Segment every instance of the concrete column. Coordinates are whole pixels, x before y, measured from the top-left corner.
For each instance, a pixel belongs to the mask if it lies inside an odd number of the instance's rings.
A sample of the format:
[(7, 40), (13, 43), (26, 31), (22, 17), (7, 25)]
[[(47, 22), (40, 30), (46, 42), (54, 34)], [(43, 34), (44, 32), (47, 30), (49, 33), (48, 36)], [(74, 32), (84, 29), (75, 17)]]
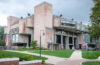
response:
[(78, 37), (76, 37), (76, 44), (77, 42), (76, 47), (79, 48), (78, 39)]
[(67, 38), (67, 49), (69, 49), (69, 33), (68, 31)]
[(75, 47), (74, 42), (74, 31), (73, 33), (72, 40), (73, 44), (72, 42), (74, 48), (75, 48), (74, 45)]
[(31, 41), (34, 40), (34, 30), (32, 29), (31, 37)]
[(66, 49), (69, 49), (69, 36), (67, 36), (66, 39)]
[(63, 49), (63, 35), (61, 35), (61, 45)]
[(54, 36), (54, 40), (55, 44), (57, 39), (56, 38), (56, 33)]
[(28, 38), (30, 37), (27, 37), (27, 48), (29, 48), (29, 41), (28, 43), (29, 39)]

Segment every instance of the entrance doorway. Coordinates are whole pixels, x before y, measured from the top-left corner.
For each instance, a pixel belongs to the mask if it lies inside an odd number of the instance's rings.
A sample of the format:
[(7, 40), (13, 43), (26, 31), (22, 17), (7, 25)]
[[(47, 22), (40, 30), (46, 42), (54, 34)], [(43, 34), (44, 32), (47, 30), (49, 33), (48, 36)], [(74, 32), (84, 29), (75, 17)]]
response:
[(71, 41), (73, 41), (71, 36), (70, 38), (69, 36), (69, 49), (72, 49), (73, 45), (73, 42)]
[(29, 35), (28, 38), (28, 45), (30, 48), (31, 40), (31, 35)]
[(61, 35), (56, 35), (56, 43), (61, 44)]
[(66, 36), (63, 36), (63, 49), (66, 49)]
[(76, 46), (77, 40), (77, 38), (74, 38), (74, 47), (76, 50), (77, 46), (76, 48), (77, 44)]

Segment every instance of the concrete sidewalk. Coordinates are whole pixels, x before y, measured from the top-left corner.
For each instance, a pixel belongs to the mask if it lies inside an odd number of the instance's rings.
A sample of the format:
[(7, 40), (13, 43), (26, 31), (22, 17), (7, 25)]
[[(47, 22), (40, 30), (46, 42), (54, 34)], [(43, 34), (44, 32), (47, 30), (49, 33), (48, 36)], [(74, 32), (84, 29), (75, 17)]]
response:
[(62, 61), (57, 63), (56, 65), (81, 65), (81, 63), (89, 61), (100, 61), (100, 60), (95, 60), (94, 58), (94, 60), (82, 59), (75, 60), (67, 59), (69, 60)]
[(82, 57), (82, 54), (80, 50), (75, 50), (70, 58), (72, 60), (84, 59)]
[[(53, 56), (45, 55), (42, 54), (42, 58), (43, 57), (49, 58), (46, 60), (46, 63), (55, 64), (55, 65), (59, 62), (65, 61), (67, 58), (62, 58)], [(28, 52), (26, 51), (22, 51), (10, 50), (6, 50), (8, 51), (21, 53), (33, 55), (40, 56), (40, 54)]]
[[(79, 65), (83, 62), (88, 61), (100, 61), (99, 59), (95, 60), (96, 59), (93, 60), (83, 59), (81, 53), (81, 51), (77, 50), (76, 51), (75, 50), (70, 58), (64, 58), (52, 56), (42, 54), (42, 58), (43, 57), (49, 58), (46, 60), (46, 63), (48, 63), (56, 65)], [(25, 51), (21, 51), (11, 50), (6, 50), (8, 51), (21, 53), (33, 55), (40, 56), (39, 54), (35, 53), (33, 53)]]

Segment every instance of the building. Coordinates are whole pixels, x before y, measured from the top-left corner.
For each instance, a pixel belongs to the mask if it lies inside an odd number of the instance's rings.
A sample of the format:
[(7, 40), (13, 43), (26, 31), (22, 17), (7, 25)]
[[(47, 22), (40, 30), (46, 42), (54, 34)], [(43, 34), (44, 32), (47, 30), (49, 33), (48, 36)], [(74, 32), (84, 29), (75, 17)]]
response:
[(25, 18), (20, 17), (22, 18), (20, 18), (12, 16), (9, 16), (8, 19), (8, 25), (5, 29), (5, 33), (8, 40), (6, 44), (7, 47), (14, 46), (22, 47), (23, 46), (28, 47), (30, 46), (30, 42), (33, 40), (37, 40), (38, 42), (38, 47), (40, 44), (40, 36), (41, 38), (42, 47), (48, 48), (51, 49), (77, 49), (81, 48), (83, 42), (86, 37), (87, 39), (85, 40), (89, 41), (87, 26), (87, 25), (82, 24), (82, 22), (78, 22), (73, 20), (74, 19), (68, 19), (61, 16), (63, 15), (57, 16), (58, 15), (53, 15), (52, 6), (52, 5), (46, 2), (44, 2), (38, 5), (34, 8), (34, 15), (27, 14), (29, 15)]

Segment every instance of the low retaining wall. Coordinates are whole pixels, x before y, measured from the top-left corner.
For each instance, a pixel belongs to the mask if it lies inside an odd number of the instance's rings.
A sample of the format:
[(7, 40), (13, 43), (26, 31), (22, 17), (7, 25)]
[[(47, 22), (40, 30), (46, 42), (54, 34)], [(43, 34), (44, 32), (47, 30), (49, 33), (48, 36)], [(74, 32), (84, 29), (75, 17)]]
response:
[(4, 46), (0, 46), (0, 50), (5, 50), (7, 48)]
[(19, 65), (19, 58), (3, 58), (1, 59), (0, 60), (0, 65)]
[(20, 61), (19, 63), (19, 58), (4, 58), (0, 59), (0, 65), (42, 65), (42, 61), (40, 60), (28, 61)]
[(42, 65), (41, 61), (42, 62), (41, 60), (35, 60), (33, 61), (25, 61), (19, 62), (19, 65)]

